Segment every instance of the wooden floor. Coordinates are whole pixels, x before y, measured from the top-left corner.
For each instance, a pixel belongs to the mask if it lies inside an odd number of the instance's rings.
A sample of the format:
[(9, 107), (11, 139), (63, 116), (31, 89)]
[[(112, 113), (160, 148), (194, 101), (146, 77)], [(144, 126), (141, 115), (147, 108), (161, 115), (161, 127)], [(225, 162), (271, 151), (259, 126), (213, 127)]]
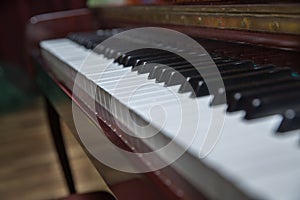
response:
[[(32, 106), (21, 111), (0, 116), (0, 199), (6, 200), (35, 199), (53, 199), (68, 195), (67, 189), (62, 174), (50, 135), (46, 119), (46, 115), (43, 109), (43, 101), (37, 100)], [(77, 189), (80, 192), (84, 192), (104, 189), (105, 186), (100, 177), (90, 162), (73, 136), (63, 124), (63, 130), (68, 152), (71, 159), (71, 166), (73, 170)]]

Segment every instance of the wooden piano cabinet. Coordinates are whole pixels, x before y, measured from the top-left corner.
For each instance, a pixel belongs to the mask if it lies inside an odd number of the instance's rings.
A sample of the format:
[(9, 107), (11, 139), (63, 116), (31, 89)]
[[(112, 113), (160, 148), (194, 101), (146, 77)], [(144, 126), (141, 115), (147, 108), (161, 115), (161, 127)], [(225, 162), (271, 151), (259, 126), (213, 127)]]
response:
[(8, 63), (24, 68), (28, 66), (25, 66), (26, 58), (24, 52), (26, 48), (25, 39), (26, 39), (25, 34), (27, 21), (33, 16), (38, 14), (45, 13), (54, 12), (62, 10), (77, 9), (86, 7), (86, 0), (53, 0), (45, 1), (23, 0), (1, 0), (0, 5), (0, 23), (2, 26), (0, 34), (0, 61)]
[[(99, 117), (98, 122), (95, 122), (87, 116), (91, 115), (89, 108), (85, 107), (79, 100), (75, 98), (67, 88), (53, 76), (47, 65), (39, 55), (33, 55), (36, 69), (36, 80), (39, 87), (46, 100), (47, 110), (50, 122), (49, 123), (52, 128), (52, 137), (56, 145), (56, 149), (60, 159), (61, 166), (63, 169), (66, 182), (67, 182), (70, 193), (76, 192), (69, 163), (60, 129), (59, 120), (63, 120), (67, 125), (86, 153), (97, 170), (104, 179), (109, 188), (118, 199), (123, 200), (137, 200), (142, 198), (146, 200), (155, 199), (176, 199), (207, 199), (198, 191), (197, 191), (185, 181), (178, 176), (175, 171), (169, 167), (161, 170), (162, 175), (173, 177), (176, 182), (172, 184), (185, 191), (184, 198), (176, 192), (176, 188), (172, 188), (165, 183), (163, 179), (159, 178), (155, 172), (151, 172), (142, 174), (136, 174), (121, 172), (106, 166), (94, 158), (88, 151), (81, 142), (77, 133), (72, 114), (72, 100), (80, 112), (88, 121), (92, 121), (96, 126), (100, 125), (99, 134), (111, 134), (115, 141), (111, 141), (121, 144), (123, 141), (117, 139), (117, 133), (113, 132), (114, 127), (108, 127)], [(105, 133), (102, 132), (104, 129)]]
[(151, 26), (164, 27), (177, 30), (184, 33), (197, 37), (215, 39), (225, 41), (229, 41), (269, 47), (300, 51), (300, 39), (299, 10), (300, 4), (252, 4), (237, 5), (200, 5), (170, 6), (166, 5), (162, 6), (144, 6), (146, 5), (115, 7), (116, 6), (106, 7), (96, 7), (92, 9), (97, 19), (101, 25), (111, 27), (130, 27)]
[(66, 152), (65, 145), (61, 129), (60, 119), (58, 114), (51, 104), (51, 103), (46, 97), (45, 100), (45, 104), (47, 112), (48, 120), (52, 136), (54, 143), (62, 168), (67, 184), (69, 191), (70, 195), (76, 193), (76, 191), (70, 166), (67, 153)]
[[(28, 63), (35, 66), (35, 78), (40, 89), (45, 98), (46, 106), (46, 110), (48, 114), (50, 127), (52, 131), (52, 135), (64, 174), (70, 193), (75, 193), (76, 191), (66, 151), (65, 150), (64, 143), (60, 128), (60, 119), (65, 121), (80, 143), (73, 120), (72, 113), (72, 100), (75, 100), (69, 90), (51, 74), (43, 60), (40, 56), (38, 44), (42, 40), (65, 37), (69, 32), (82, 32), (95, 30), (102, 25), (97, 23), (88, 9), (80, 9), (78, 10), (65, 11), (39, 15), (32, 17), (27, 27), (27, 50), (33, 59), (29, 59)], [(90, 155), (85, 148), (88, 156), (109, 187), (114, 193), (118, 199), (125, 200), (129, 193), (140, 190), (139, 194), (143, 191), (145, 197), (155, 197), (155, 199), (182, 199), (153, 173), (139, 174), (133, 174), (121, 172), (110, 168), (101, 163)], [(204, 199), (203, 195), (197, 192), (184, 182), (181, 182), (182, 187), (191, 193), (189, 198), (184, 199)], [(87, 110), (83, 108), (81, 104), (77, 103), (79, 109), (82, 110), (82, 115), (87, 115)], [(167, 172), (174, 176), (174, 172), (170, 169), (166, 169)], [(108, 127), (101, 128), (110, 132), (113, 131)], [(99, 120), (96, 124), (105, 124)], [(134, 194), (131, 199), (134, 199)], [(178, 180), (180, 183), (182, 180)], [(120, 141), (115, 142), (120, 143)]]
[[(68, 33), (73, 32), (82, 32), (96, 30), (98, 26), (92, 14), (89, 9), (84, 8), (82, 9), (70, 10), (50, 13), (33, 16), (29, 21), (26, 27), (26, 51), (28, 56), (34, 51), (38, 51), (39, 47), (38, 45), (40, 41), (49, 39), (65, 37)], [(33, 73), (33, 68), (29, 56), (26, 57), (27, 68)]]
[[(46, 99), (50, 120), (53, 116), (52, 126), (54, 132), (61, 134), (59, 128), (59, 119), (64, 120), (80, 143), (76, 130), (72, 115), (72, 102), (74, 102), (76, 107), (87, 120), (91, 120), (90, 116), (94, 113), (78, 99), (72, 95), (71, 91), (51, 73), (50, 67), (44, 62), (40, 54), (38, 46), (39, 41), (47, 39), (64, 37), (71, 32), (78, 32), (94, 30), (98, 28), (107, 28), (124, 27), (129, 28), (151, 26), (165, 27), (177, 30), (195, 37), (203, 38), (203, 41), (212, 40), (220, 45), (223, 40), (225, 46), (233, 44), (230, 49), (237, 49), (237, 56), (241, 56), (240, 50), (247, 52), (246, 46), (253, 50), (253, 46), (260, 48), (259, 52), (269, 53), (265, 48), (273, 52), (282, 54), (286, 58), (291, 58), (291, 66), (299, 69), (299, 59), (295, 60), (293, 59), (299, 55), (300, 49), (300, 45), (298, 25), (295, 21), (299, 18), (297, 8), (292, 8), (293, 13), (290, 14), (285, 6), (279, 8), (286, 8), (278, 11), (276, 6), (274, 7), (275, 11), (289, 18), (292, 24), (297, 25), (289, 30), (280, 30), (272, 20), (273, 7), (263, 6), (260, 8), (263, 13), (267, 7), (268, 14), (266, 20), (270, 25), (266, 25), (263, 30), (250, 29), (246, 26), (248, 21), (244, 19), (241, 12), (238, 13), (240, 22), (236, 24), (242, 28), (225, 28), (227, 21), (220, 21), (220, 23), (214, 24), (207, 27), (199, 24), (202, 19), (198, 12), (190, 11), (191, 7), (166, 7), (162, 6), (156, 7), (118, 7), (107, 7), (92, 9), (84, 9), (46, 14), (36, 16), (31, 19), (27, 27), (28, 47), (28, 51), (33, 54), (37, 73), (36, 76), (37, 83)], [(152, 197), (152, 195), (159, 195), (154, 199), (205, 199), (204, 195), (176, 172), (171, 166), (161, 169), (159, 174), (154, 172), (141, 174), (130, 174), (111, 169), (92, 157), (81, 143), (88, 156), (96, 168), (106, 181), (111, 191), (113, 191), (118, 199), (126, 200), (128, 194), (122, 193), (122, 188), (128, 191), (145, 191), (144, 196)], [(69, 185), (70, 192), (74, 192), (72, 177), (68, 164), (67, 156), (61, 148), (65, 148), (61, 136), (52, 137), (60, 143), (57, 147), (65, 173), (65, 177)], [(120, 139), (115, 131), (114, 127), (110, 127), (98, 117), (96, 121), (91, 121), (97, 126), (99, 126), (99, 133), (104, 134), (112, 141), (126, 148), (126, 144)], [(165, 181), (168, 176), (172, 178), (172, 186), (169, 186)], [(278, 25), (285, 25), (285, 19), (278, 18)], [(271, 55), (271, 60), (266, 61), (269, 63), (277, 62), (277, 58)], [(254, 15), (252, 19), (256, 19), (256, 8), (250, 6)], [(221, 9), (217, 7), (207, 7), (207, 9)], [(240, 9), (248, 9), (247, 4)], [(226, 16), (228, 13), (222, 11), (221, 14)], [(138, 17), (141, 13), (146, 14), (142, 17)], [(184, 197), (179, 191), (184, 191)], [(231, 10), (228, 6), (229, 12), (236, 12)], [(173, 17), (179, 17), (172, 21)], [(232, 190), (237, 189), (233, 185)], [(241, 49), (235, 48), (237, 45)], [(240, 196), (245, 195), (241, 192)], [(108, 112), (104, 115), (110, 115)]]
[[(136, 190), (136, 195), (134, 195), (129, 199), (139, 199), (140, 195), (144, 195), (143, 199), (164, 199), (168, 200), (179, 199), (188, 199), (192, 200), (199, 199), (207, 199), (198, 191), (185, 180), (177, 175), (177, 174), (170, 166), (160, 170), (160, 175), (158, 175), (154, 172), (140, 174), (136, 174), (121, 172), (106, 166), (94, 158), (89, 153), (82, 144), (77, 134), (75, 125), (73, 120), (72, 109), (72, 100), (81, 113), (81, 115), (86, 117), (86, 120), (91, 121), (97, 126), (102, 126), (99, 130), (99, 134), (111, 134), (116, 142), (125, 144), (117, 136), (118, 134), (113, 131), (115, 127), (110, 127), (99, 118), (97, 122), (90, 118), (92, 111), (76, 98), (72, 94), (66, 87), (54, 77), (47, 65), (39, 55), (34, 55), (34, 58), (36, 70), (36, 80), (39, 87), (46, 100), (47, 109), (50, 121), (48, 122), (52, 128), (52, 133), (53, 137), (64, 173), (65, 178), (69, 188), (70, 193), (76, 192), (73, 181), (72, 175), (68, 161), (68, 157), (64, 149), (63, 139), (61, 135), (59, 120), (64, 120), (92, 162), (93, 164), (105, 181), (110, 189), (119, 200), (127, 200), (128, 195)], [(172, 177), (174, 182), (171, 187), (166, 183), (167, 177)], [(175, 192), (179, 190), (184, 191), (184, 196), (180, 193)]]

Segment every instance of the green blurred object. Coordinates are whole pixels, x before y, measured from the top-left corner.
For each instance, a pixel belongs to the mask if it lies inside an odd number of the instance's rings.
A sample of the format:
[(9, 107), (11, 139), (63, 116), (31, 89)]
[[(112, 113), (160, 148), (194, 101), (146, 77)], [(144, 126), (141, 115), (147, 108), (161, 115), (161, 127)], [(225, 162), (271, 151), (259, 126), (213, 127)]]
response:
[(7, 114), (5, 113), (16, 111), (30, 104), (37, 95), (36, 90), (35, 92), (33, 81), (29, 77), (26, 72), (22, 71), (19, 67), (14, 66), (4, 63), (0, 63), (0, 114)]
[(91, 8), (96, 7), (102, 6), (105, 5), (121, 5), (126, 3), (126, 1), (124, 0), (88, 0), (87, 5), (87, 6)]

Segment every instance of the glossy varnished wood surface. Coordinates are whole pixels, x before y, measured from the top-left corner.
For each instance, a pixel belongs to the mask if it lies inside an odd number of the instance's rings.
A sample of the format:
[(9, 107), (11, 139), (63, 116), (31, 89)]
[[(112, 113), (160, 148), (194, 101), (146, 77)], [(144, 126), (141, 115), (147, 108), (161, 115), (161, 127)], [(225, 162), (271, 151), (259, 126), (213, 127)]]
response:
[(148, 26), (161, 27), (173, 29), (192, 36), (206, 38), (250, 44), (275, 48), (286, 49), (300, 52), (299, 32), (300, 33), (298, 21), (299, 15), (299, 4), (282, 4), (264, 5), (260, 4), (258, 5), (236, 5), (190, 6), (139, 6), (101, 7), (93, 8), (94, 13), (99, 23), (103, 27), (143, 27)]
[[(0, 156), (0, 199), (52, 199), (68, 195), (68, 191), (65, 183), (63, 177), (54, 148), (46, 119), (46, 116), (41, 99), (37, 99), (30, 107), (18, 112), (0, 116), (0, 143), (1, 147)], [(68, 153), (69, 153), (71, 165), (73, 172), (77, 189), (81, 193), (91, 191), (107, 189), (104, 182), (85, 154), (82, 149), (64, 123), (63, 125), (63, 131)]]

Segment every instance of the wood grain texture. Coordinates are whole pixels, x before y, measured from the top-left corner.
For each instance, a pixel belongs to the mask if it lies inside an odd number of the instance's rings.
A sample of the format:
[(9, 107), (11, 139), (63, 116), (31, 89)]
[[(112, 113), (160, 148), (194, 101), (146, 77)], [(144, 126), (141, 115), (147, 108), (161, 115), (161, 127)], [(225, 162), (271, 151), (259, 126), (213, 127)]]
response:
[[(52, 199), (67, 196), (68, 194), (67, 190), (54, 148), (46, 120), (46, 117), (41, 100), (37, 100), (30, 108), (14, 113), (8, 115), (0, 116), (0, 143), (1, 147), (0, 156), (0, 199)], [(63, 131), (68, 153), (70, 157), (71, 166), (73, 170), (76, 186), (79, 193), (100, 190), (106, 190), (106, 186), (101, 177), (94, 168), (77, 142), (67, 128), (63, 123)]]

